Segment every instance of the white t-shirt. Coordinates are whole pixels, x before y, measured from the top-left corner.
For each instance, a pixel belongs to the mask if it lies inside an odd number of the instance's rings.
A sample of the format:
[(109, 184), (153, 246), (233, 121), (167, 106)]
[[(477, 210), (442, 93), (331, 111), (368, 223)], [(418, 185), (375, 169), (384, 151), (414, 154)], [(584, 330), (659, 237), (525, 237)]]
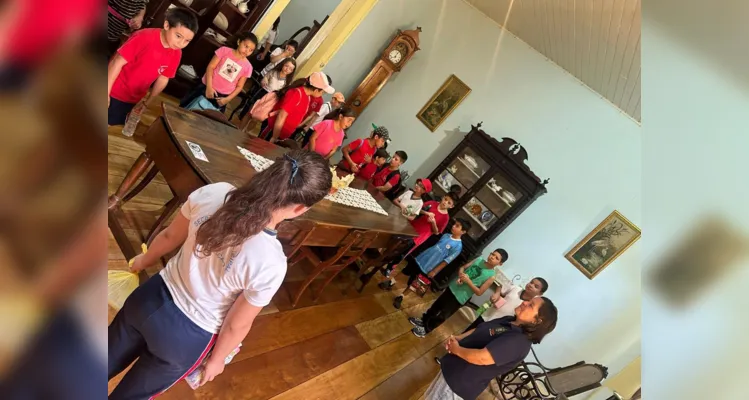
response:
[(402, 195), (397, 198), (401, 205), (405, 206), (405, 210), (401, 213), (406, 216), (411, 215), (418, 215), (423, 205), (423, 201), (421, 198), (415, 199), (412, 198), (413, 192), (412, 190), (406, 190)]
[(283, 88), (286, 84), (286, 79), (282, 79), (278, 78), (279, 73), (275, 71), (272, 71), (265, 75), (265, 76), (261, 82), (262, 88), (268, 92), (271, 92), (279, 90)]
[(263, 47), (268, 41), (272, 46), (275, 42), (275, 40), (277, 36), (277, 32), (275, 30), (271, 29), (263, 36), (259, 44), (260, 47)]
[[(275, 62), (269, 61), (269, 62), (264, 68), (261, 72), (261, 76), (263, 76), (263, 77), (274, 68), (279, 63), (284, 60), (283, 58)], [(283, 47), (278, 47), (270, 53), (269, 57), (275, 57), (283, 53), (284, 49)]]
[(266, 230), (246, 240), (241, 245), (201, 258), (194, 252), (196, 235), (199, 226), (223, 205), (227, 193), (235, 188), (230, 183), (217, 183), (202, 187), (191, 194), (181, 209), (181, 213), (190, 221), (188, 236), (179, 252), (171, 259), (160, 273), (177, 306), (190, 320), (203, 329), (211, 333), (218, 333), (230, 308), (240, 294), (252, 305), (262, 307), (267, 306), (283, 281), (287, 268), (287, 261), (281, 245), (277, 239), (274, 231)]
[(511, 316), (515, 314), (515, 309), (524, 301), (519, 297), (523, 289), (517, 286), (512, 286), (508, 292), (504, 295), (505, 303), (500, 308), (496, 308), (493, 306), (488, 309), (482, 314), (482, 318), (486, 321), (492, 320), (507, 316)]
[(313, 127), (315, 126), (323, 120), (325, 116), (331, 112), (332, 111), (332, 107), (331, 102), (327, 102), (322, 105), (321, 106), (319, 111), (318, 111), (315, 119), (310, 126)]

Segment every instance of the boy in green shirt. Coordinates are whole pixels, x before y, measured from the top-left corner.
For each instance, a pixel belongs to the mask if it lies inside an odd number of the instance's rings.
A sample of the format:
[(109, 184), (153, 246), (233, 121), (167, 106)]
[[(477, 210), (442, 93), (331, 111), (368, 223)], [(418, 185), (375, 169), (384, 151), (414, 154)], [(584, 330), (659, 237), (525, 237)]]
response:
[(479, 257), (471, 263), (467, 263), (459, 269), (458, 278), (449, 284), (449, 288), (443, 292), (423, 315), (421, 319), (413, 317), (409, 318), (409, 322), (415, 326), (411, 332), (416, 336), (422, 338), (440, 325), (466, 303), (474, 295), (481, 295), (490, 287), (494, 280), (495, 272), (494, 268), (502, 265), (509, 257), (507, 252), (503, 249), (497, 249), (488, 256), (486, 262)]

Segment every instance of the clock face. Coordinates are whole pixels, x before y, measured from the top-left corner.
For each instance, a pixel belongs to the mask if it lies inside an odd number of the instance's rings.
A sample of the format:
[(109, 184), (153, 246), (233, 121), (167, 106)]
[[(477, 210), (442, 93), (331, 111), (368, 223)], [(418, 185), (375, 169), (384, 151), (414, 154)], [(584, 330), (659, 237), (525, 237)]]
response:
[(398, 64), (402, 59), (402, 53), (398, 50), (400, 49), (393, 49), (388, 55), (388, 59), (394, 64)]

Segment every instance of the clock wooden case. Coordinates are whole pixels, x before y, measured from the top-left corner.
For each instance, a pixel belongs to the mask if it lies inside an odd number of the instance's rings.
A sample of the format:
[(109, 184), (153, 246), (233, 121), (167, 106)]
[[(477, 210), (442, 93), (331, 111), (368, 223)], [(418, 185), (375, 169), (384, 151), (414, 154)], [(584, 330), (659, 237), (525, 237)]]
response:
[(418, 27), (416, 29), (403, 31), (399, 30), (390, 43), (380, 56), (378, 60), (370, 72), (357, 88), (353, 92), (348, 98), (350, 99), (348, 103), (358, 115), (373, 99), (385, 85), (392, 74), (401, 70), (419, 48), (419, 34), (422, 28)]

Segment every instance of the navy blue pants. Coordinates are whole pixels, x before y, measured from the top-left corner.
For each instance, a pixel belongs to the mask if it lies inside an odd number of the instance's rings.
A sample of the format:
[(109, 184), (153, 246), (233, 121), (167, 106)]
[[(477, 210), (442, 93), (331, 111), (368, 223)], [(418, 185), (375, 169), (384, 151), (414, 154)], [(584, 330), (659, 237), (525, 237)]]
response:
[(198, 366), (211, 348), (216, 336), (195, 325), (175, 304), (161, 276), (157, 274), (135, 290), (128, 298), (109, 326), (108, 335), (108, 380), (117, 375), (133, 362), (138, 359), (110, 395), (109, 399), (147, 399), (161, 393), (183, 378)]
[(137, 103), (128, 103), (118, 100), (114, 98), (110, 97), (110, 104), (108, 108), (108, 125), (113, 126), (124, 125), (126, 121), (128, 115)]

